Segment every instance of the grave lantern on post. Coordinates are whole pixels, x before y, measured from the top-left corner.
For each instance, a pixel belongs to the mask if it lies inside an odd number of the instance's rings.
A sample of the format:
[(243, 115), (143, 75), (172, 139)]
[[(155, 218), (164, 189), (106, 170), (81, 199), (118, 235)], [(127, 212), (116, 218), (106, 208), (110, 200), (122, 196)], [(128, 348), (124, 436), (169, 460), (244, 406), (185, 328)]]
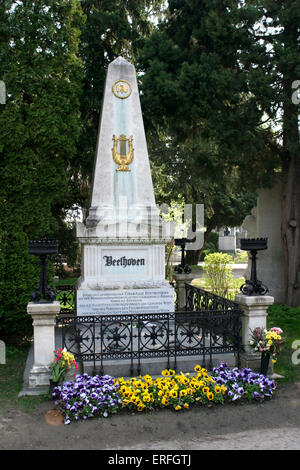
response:
[(240, 288), (241, 293), (248, 296), (255, 295), (264, 295), (268, 293), (268, 287), (264, 286), (261, 281), (257, 279), (256, 264), (257, 251), (263, 250), (267, 249), (267, 238), (258, 238), (256, 239), (240, 239), (240, 245), (241, 249), (246, 251), (250, 251), (251, 255), (251, 276), (250, 280), (246, 280), (245, 284), (243, 284)]
[(40, 284), (38, 288), (32, 293), (31, 297), (31, 301), (35, 303), (50, 303), (55, 301), (56, 297), (55, 293), (47, 283), (46, 266), (46, 260), (47, 256), (53, 255), (58, 253), (58, 241), (50, 239), (43, 239), (36, 241), (29, 241), (28, 247), (29, 251), (29, 254), (35, 255), (40, 257), (41, 270), (40, 271)]
[(180, 246), (181, 248), (181, 263), (177, 266), (175, 267), (174, 271), (178, 274), (183, 274), (183, 273), (187, 274), (191, 273), (191, 269), (189, 265), (186, 263), (185, 248), (186, 244), (192, 242), (196, 239), (179, 238), (175, 240), (175, 246)]

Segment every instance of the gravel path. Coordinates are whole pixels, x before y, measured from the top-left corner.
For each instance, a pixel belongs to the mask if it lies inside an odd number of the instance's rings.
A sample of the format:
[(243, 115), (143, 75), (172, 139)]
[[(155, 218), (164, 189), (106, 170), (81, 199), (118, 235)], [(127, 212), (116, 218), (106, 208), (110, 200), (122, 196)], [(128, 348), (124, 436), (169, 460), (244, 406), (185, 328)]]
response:
[(54, 406), (52, 402), (45, 402), (37, 405), (35, 410), (29, 414), (11, 409), (5, 416), (0, 412), (0, 450), (61, 450), (102, 450), (181, 450), (226, 449), (293, 450), (300, 449), (300, 383), (279, 386), (273, 399), (265, 403), (216, 405), (209, 407), (195, 407), (183, 412), (176, 412), (169, 410), (158, 411), (151, 414), (131, 414), (123, 413), (104, 419), (90, 420), (63, 425), (53, 411)]

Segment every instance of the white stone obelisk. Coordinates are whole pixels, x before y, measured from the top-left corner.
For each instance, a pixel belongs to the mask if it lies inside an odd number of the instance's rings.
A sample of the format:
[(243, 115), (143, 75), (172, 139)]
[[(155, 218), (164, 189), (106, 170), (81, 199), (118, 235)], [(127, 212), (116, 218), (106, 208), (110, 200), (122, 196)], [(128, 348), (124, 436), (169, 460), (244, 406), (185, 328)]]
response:
[(174, 311), (174, 296), (173, 289), (165, 279), (165, 244), (170, 238), (165, 232), (165, 227), (159, 215), (155, 200), (146, 141), (135, 69), (133, 65), (120, 56), (109, 65), (106, 80), (98, 138), (92, 189), (91, 206), (85, 223), (77, 223), (77, 236), (81, 244), (82, 252), (82, 274), (77, 286), (77, 314), (137, 313)]

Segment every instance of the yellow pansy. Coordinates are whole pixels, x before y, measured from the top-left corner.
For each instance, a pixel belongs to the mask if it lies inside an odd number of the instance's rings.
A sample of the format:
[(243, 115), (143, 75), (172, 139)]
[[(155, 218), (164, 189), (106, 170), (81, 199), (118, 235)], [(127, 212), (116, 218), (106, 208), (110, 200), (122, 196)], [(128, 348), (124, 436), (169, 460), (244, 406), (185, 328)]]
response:
[(143, 402), (147, 403), (151, 401), (151, 399), (149, 395), (150, 394), (144, 394), (142, 397)]

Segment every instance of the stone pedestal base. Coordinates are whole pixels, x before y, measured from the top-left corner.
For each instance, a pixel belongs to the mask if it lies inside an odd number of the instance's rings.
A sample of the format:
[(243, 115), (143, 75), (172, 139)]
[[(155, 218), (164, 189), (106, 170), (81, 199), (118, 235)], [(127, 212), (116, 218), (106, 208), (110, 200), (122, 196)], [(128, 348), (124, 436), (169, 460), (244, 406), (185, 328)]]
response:
[(32, 389), (43, 387), (45, 387), (49, 385), (49, 381), (50, 371), (49, 366), (35, 365), (33, 365), (30, 371), (29, 376), (29, 388)]
[(60, 310), (60, 302), (44, 303), (36, 303), (30, 302), (27, 307), (27, 312), (31, 315), (33, 320), (34, 340), (34, 361), (29, 373), (29, 389), (34, 389), (47, 386), (49, 385), (50, 368), (49, 367), (54, 357), (53, 352), (55, 348), (55, 332), (56, 316)]
[(195, 277), (195, 275), (190, 273), (191, 274), (181, 273), (183, 274), (178, 274), (174, 273), (173, 277), (176, 283), (177, 303), (177, 310), (182, 311), (180, 310), (185, 310), (186, 304), (186, 289), (185, 284), (188, 283), (192, 282), (192, 281)]
[[(243, 310), (242, 327), (242, 338), (245, 351), (240, 356), (241, 367), (251, 368), (254, 372), (260, 372), (261, 362), (261, 355), (254, 352), (249, 344), (253, 330), (257, 327), (264, 329), (266, 328), (267, 312), (268, 307), (274, 303), (274, 298), (270, 296), (247, 296), (239, 294), (235, 297), (235, 301), (240, 305)], [(273, 365), (271, 360), (270, 362), (268, 373), (268, 375), (273, 374)]]

